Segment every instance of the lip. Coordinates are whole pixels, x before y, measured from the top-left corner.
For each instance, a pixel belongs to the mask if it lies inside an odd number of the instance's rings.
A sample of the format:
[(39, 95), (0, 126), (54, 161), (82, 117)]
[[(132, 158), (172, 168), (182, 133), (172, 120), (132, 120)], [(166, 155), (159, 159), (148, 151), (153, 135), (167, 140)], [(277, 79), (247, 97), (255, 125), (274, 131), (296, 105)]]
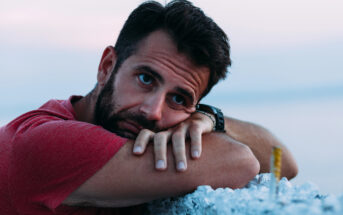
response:
[(139, 130), (142, 130), (142, 126), (141, 126), (138, 124), (130, 120), (126, 120), (128, 121), (124, 121), (123, 120), (122, 125), (125, 130), (128, 130), (135, 134), (137, 134), (141, 131)]

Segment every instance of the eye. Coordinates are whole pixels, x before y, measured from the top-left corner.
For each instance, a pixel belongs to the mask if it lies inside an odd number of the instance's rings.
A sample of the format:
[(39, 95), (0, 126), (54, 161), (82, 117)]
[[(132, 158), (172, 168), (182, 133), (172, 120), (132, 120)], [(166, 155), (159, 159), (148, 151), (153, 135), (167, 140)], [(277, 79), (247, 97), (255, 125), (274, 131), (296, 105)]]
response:
[(153, 79), (152, 77), (148, 75), (143, 73), (144, 74), (139, 74), (138, 79), (139, 77), (139, 79), (143, 84), (148, 85), (152, 84), (153, 80)]
[(185, 105), (185, 99), (181, 96), (179, 95), (176, 95), (172, 96), (173, 103), (174, 102), (179, 105)]

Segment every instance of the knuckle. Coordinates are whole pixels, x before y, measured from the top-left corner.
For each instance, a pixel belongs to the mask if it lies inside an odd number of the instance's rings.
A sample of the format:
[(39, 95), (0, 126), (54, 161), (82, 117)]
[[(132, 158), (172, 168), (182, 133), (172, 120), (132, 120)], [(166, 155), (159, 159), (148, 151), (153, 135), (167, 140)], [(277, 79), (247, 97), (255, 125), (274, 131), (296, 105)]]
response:
[(145, 133), (149, 132), (149, 130), (144, 128), (141, 130), (141, 133)]
[(166, 147), (167, 143), (168, 142), (164, 139), (160, 139), (162, 138), (155, 137), (154, 140), (154, 146), (157, 147)]
[(181, 150), (174, 150), (174, 155), (176, 158), (177, 161), (179, 159), (177, 158), (183, 157), (184, 152)]
[(197, 141), (192, 141), (191, 143), (192, 149), (194, 147), (198, 147), (196, 148), (201, 147), (201, 142)]
[(196, 129), (200, 129), (202, 124), (200, 121), (195, 121), (192, 123), (192, 127)]
[(178, 153), (182, 153), (185, 152), (185, 145), (183, 144), (179, 144), (175, 143), (174, 145), (173, 143), (173, 148), (174, 152)]
[(157, 149), (163, 149), (161, 148), (166, 147), (166, 143), (162, 141), (154, 141), (154, 148)]
[(144, 146), (145, 144), (141, 141), (136, 141), (134, 144), (134, 146)]
[(177, 132), (181, 132), (182, 131), (189, 126), (189, 123), (187, 122), (181, 122), (179, 125), (174, 128), (174, 133)]
[(166, 134), (161, 132), (156, 134), (155, 134), (154, 138), (154, 142), (160, 143), (161, 142), (165, 140), (166, 138)]
[(143, 145), (144, 143), (144, 141), (142, 140), (144, 140), (142, 136), (138, 136), (136, 140), (135, 141), (134, 145)]
[(141, 130), (141, 131), (138, 135), (135, 141), (135, 144), (141, 144), (139, 145), (147, 144), (150, 140), (152, 136), (151, 132), (149, 130), (145, 131), (146, 130)]
[(164, 145), (154, 145), (154, 153), (156, 157), (165, 157), (166, 155), (166, 147), (165, 149)]
[(181, 122), (178, 127), (179, 128), (183, 127), (187, 124), (185, 122)]
[(150, 130), (145, 128), (140, 131), (143, 132), (145, 134), (149, 134), (149, 135), (154, 133)]
[(155, 146), (154, 150), (155, 158), (165, 158), (166, 156), (165, 150), (163, 150), (163, 148), (158, 147), (156, 148)]
[(178, 131), (174, 132), (174, 133), (172, 137), (173, 141), (177, 141), (183, 138), (183, 135), (181, 131)]
[(199, 124), (195, 124), (191, 126), (190, 131), (194, 133), (201, 133), (202, 130), (200, 125)]

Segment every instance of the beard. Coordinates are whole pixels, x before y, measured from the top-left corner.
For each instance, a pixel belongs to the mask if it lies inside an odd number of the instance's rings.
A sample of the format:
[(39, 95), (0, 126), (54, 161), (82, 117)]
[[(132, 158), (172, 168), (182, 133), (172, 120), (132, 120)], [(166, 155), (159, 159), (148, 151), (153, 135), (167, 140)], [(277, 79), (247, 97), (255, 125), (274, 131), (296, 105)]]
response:
[(95, 108), (94, 114), (95, 124), (101, 126), (105, 129), (122, 137), (133, 139), (137, 137), (138, 133), (132, 132), (131, 130), (120, 127), (120, 122), (130, 121), (137, 125), (141, 128), (145, 128), (154, 131), (158, 131), (155, 121), (148, 120), (143, 114), (135, 113), (128, 110), (123, 110), (117, 113), (118, 106), (116, 100), (117, 96), (114, 90), (114, 81), (115, 73), (112, 73), (110, 78), (98, 96)]

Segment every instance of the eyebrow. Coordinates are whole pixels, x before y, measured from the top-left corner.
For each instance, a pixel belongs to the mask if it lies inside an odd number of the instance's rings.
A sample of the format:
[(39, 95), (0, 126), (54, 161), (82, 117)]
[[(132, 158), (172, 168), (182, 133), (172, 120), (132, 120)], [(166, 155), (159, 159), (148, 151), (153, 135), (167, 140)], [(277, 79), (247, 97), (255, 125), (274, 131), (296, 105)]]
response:
[(164, 83), (164, 79), (163, 78), (160, 74), (150, 67), (148, 66), (139, 66), (135, 69), (142, 71), (143, 71), (150, 74), (152, 76), (157, 79), (162, 83)]

